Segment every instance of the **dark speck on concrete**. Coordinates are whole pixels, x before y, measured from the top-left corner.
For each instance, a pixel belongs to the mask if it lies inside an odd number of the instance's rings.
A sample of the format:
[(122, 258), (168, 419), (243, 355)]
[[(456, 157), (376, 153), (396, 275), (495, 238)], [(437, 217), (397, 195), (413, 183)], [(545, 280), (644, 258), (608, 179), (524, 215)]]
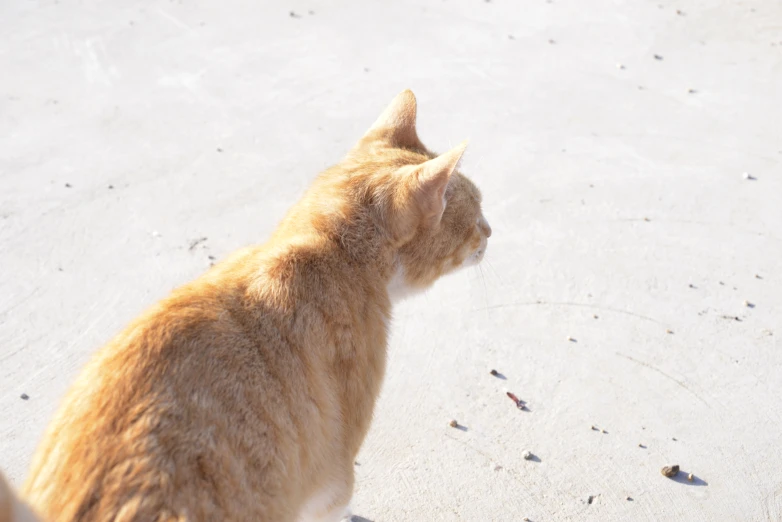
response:
[(29, 398), (29, 397), (26, 393), (22, 393), (20, 396), (21, 399), (24, 400), (28, 400)]
[(209, 238), (206, 237), (201, 237), (191, 241), (188, 248), (189, 251), (193, 251), (197, 246), (204, 242)]

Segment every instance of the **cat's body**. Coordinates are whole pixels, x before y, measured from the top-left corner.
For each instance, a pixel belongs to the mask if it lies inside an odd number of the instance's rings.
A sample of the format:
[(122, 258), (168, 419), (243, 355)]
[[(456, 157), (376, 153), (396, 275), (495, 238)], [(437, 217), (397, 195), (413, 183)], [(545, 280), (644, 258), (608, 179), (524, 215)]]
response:
[[(283, 257), (297, 256), (293, 266), (261, 249), (246, 250), (183, 288), (145, 314), (102, 350), (80, 377), (65, 400), (69, 407), (56, 417), (32, 469), (26, 489), (28, 499), (47, 505), (46, 512), (66, 520), (112, 520), (120, 507), (135, 515), (127, 520), (154, 520), (153, 514), (185, 515), (187, 520), (295, 520), (301, 506), (321, 492), (333, 492), (334, 509), (345, 508), (351, 496), (354, 457), (369, 426), (373, 404), (383, 375), (388, 304), (356, 265), (337, 266), (333, 253), (304, 245), (287, 249)], [(344, 272), (354, 284), (331, 285), (323, 271)], [(288, 291), (295, 281), (307, 292)]]
[(239, 251), (190, 284), (185, 285), (137, 319), (93, 358), (75, 383), (47, 431), (22, 493), (35, 510), (48, 521), (98, 521), (197, 520), (293, 522), (308, 520), (338, 521), (346, 514), (353, 487), (353, 462), (368, 430), (383, 377), (392, 296), (428, 286), (442, 274), (481, 260), (491, 230), (481, 215), (478, 189), (454, 170), (464, 146), (436, 158), (425, 150), (415, 135), (415, 100), (409, 91), (399, 95), (347, 158), (321, 175), (265, 245)]

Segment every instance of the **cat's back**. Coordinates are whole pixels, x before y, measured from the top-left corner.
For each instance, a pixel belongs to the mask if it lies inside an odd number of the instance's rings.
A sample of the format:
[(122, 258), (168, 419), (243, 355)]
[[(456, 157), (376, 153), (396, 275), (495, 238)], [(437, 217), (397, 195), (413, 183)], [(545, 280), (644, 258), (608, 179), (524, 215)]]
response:
[[(93, 358), (70, 390), (43, 440), (24, 488), (27, 499), (51, 520), (129, 520), (290, 519), (285, 507), (259, 500), (261, 494), (291, 498), (282, 475), (274, 470), (298, 463), (280, 462), (281, 455), (295, 455), (284, 447), (299, 438), (306, 412), (282, 416), (279, 407), (296, 395), (280, 376), (301, 370), (295, 358), (286, 357), (282, 339), (269, 338), (267, 322), (276, 320), (268, 309), (262, 321), (248, 311), (248, 292), (256, 280), (258, 250), (243, 251), (195, 281), (180, 288), (134, 321)], [(248, 505), (263, 511), (254, 514)]]

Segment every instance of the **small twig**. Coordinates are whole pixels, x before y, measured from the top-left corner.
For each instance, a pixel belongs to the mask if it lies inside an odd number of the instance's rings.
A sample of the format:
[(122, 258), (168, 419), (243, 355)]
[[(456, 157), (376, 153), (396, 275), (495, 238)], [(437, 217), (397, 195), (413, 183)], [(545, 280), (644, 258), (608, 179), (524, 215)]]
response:
[(515, 402), (518, 409), (523, 410), (525, 409), (526, 405), (525, 401), (524, 401), (520, 399), (514, 394), (513, 393), (508, 391), (506, 393), (509, 398)]

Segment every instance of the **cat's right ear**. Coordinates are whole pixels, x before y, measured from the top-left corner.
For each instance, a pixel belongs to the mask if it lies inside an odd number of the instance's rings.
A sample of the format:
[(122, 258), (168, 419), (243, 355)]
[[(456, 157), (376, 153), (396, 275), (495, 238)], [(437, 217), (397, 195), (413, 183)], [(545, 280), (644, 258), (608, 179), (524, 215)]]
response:
[(412, 91), (406, 90), (396, 96), (367, 132), (363, 139), (381, 139), (396, 147), (421, 147), (416, 131), (416, 116), (417, 110), (416, 99)]
[(415, 199), (424, 219), (431, 225), (435, 225), (439, 223), (446, 206), (445, 192), (451, 177), (467, 147), (467, 140), (449, 151), (426, 162), (417, 167), (414, 173), (413, 191)]

